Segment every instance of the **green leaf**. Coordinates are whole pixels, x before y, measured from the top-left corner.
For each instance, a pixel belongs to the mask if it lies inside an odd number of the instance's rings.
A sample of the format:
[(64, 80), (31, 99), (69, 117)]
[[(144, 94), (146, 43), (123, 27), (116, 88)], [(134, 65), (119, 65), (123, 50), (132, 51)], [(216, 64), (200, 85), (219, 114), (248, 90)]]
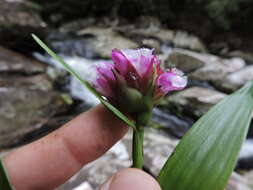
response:
[(100, 100), (102, 104), (106, 107), (112, 112), (119, 118), (125, 122), (128, 125), (136, 129), (134, 121), (131, 120), (125, 115), (121, 112), (115, 107), (103, 98), (88, 82), (82, 79), (82, 78), (78, 73), (74, 71), (74, 69), (67, 64), (64, 60), (55, 53), (43, 42), (35, 35), (33, 33), (32, 36), (37, 43), (50, 55), (56, 60), (60, 62), (64, 67), (67, 71), (80, 81), (81, 83), (82, 84)]
[(9, 178), (5, 169), (4, 166), (2, 159), (0, 159), (0, 189), (3, 190), (14, 190), (14, 189), (10, 183), (9, 180)]
[(223, 190), (226, 186), (236, 163), (237, 157), (240, 150), (241, 146), (245, 139), (252, 116), (253, 104), (253, 82), (250, 82), (237, 92), (225, 98), (196, 122), (188, 133), (183, 138), (170, 158), (169, 158), (158, 176), (158, 180), (163, 190)]

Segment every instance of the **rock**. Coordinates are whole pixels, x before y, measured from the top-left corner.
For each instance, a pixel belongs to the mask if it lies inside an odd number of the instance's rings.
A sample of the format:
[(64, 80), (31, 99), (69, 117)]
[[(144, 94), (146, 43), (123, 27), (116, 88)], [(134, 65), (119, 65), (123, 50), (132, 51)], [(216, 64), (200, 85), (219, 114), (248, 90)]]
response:
[[(218, 91), (200, 87), (192, 87), (173, 95), (169, 96), (168, 98), (163, 101), (161, 106), (165, 108), (163, 109), (167, 109), (173, 110), (178, 112), (180, 112), (176, 114), (180, 114), (182, 112), (198, 118), (208, 111), (209, 109), (223, 98), (226, 96), (226, 95)], [(173, 107), (173, 109), (170, 109), (170, 107)]]
[(198, 55), (201, 57), (205, 64), (204, 66), (192, 73), (190, 75), (191, 78), (196, 80), (205, 81), (210, 81), (219, 83), (223, 81), (228, 74), (235, 72), (242, 68), (246, 65), (244, 61), (240, 58), (224, 59), (211, 55), (204, 54), (202, 55)]
[(248, 183), (248, 181), (242, 176), (234, 172), (232, 175), (228, 185), (226, 189), (227, 190), (250, 190), (253, 188), (251, 188), (247, 185)]
[(78, 186), (73, 189), (74, 190), (93, 190), (93, 189), (89, 183), (88, 182), (84, 182), (82, 183)]
[[(93, 60), (82, 58), (77, 56), (73, 57), (69, 56), (61, 56), (67, 64), (68, 64), (85, 80), (90, 81), (95, 77), (96, 73), (95, 72), (91, 72), (89, 71), (94, 70), (94, 65), (95, 65), (100, 62), (106, 60)], [(73, 76), (69, 76), (70, 80), (67, 81), (68, 89), (66, 90), (69, 90), (72, 97), (76, 98), (76, 99), (84, 101), (86, 105), (93, 106), (94, 106), (100, 103), (100, 102), (84, 85), (80, 83), (80, 81)], [(55, 67), (57, 67), (52, 71), (48, 70), (48, 74), (53, 78), (57, 77), (60, 73), (61, 80), (61, 81), (65, 78), (66, 80), (67, 76), (62, 73), (66, 73), (64, 68), (61, 64), (50, 57), (49, 58), (45, 57), (37, 56), (40, 60), (43, 60), (51, 64)]]
[(253, 186), (253, 179), (252, 181), (253, 177), (253, 171), (251, 171), (249, 172), (244, 175), (244, 177), (247, 181), (248, 186), (250, 186), (252, 190)]
[(253, 54), (249, 52), (239, 51), (241, 50), (235, 50), (237, 51), (233, 51), (228, 54), (229, 57), (239, 57), (243, 59), (248, 63), (251, 64), (253, 64)]
[(46, 68), (46, 66), (34, 60), (27, 58), (22, 55), (9, 50), (2, 47), (0, 47), (0, 73), (6, 73), (10, 74), (12, 73), (29, 74), (33, 74), (45, 72)]
[(200, 40), (199, 38), (184, 31), (177, 31), (175, 34), (173, 41), (176, 47), (180, 47), (188, 49), (202, 52), (206, 52), (206, 49), (204, 45)]
[(199, 59), (199, 54), (191, 51), (180, 49), (173, 49), (169, 56), (165, 61), (165, 67), (169, 67), (174, 66), (179, 69), (186, 73), (189, 73), (194, 71), (197, 69), (201, 68), (205, 64), (203, 60), (200, 57)]
[(93, 49), (97, 54), (99, 57), (106, 58), (110, 58), (111, 56), (111, 50), (115, 48), (120, 49), (129, 49), (138, 48), (139, 46), (138, 44), (133, 41), (122, 36), (110, 28), (105, 28), (91, 27), (89, 28), (78, 31), (78, 35), (83, 36), (87, 35), (85, 36), (91, 35), (89, 36), (94, 36), (92, 41), (91, 43), (93, 47)]
[(44, 36), (46, 32), (46, 25), (40, 17), (36, 8), (32, 4), (25, 0), (16, 1), (0, 0), (0, 5), (1, 3), (0, 10), (1, 13), (0, 18), (0, 41), (1, 45), (10, 48), (18, 50), (25, 53), (30, 54), (32, 50), (39, 49), (38, 47), (31, 37), (31, 33), (35, 33), (40, 36)]
[(49, 91), (45, 91), (33, 89), (22, 87), (17, 88), (15, 87), (0, 87), (0, 121), (1, 125), (0, 132), (0, 148), (4, 148), (14, 146), (25, 143), (27, 138), (28, 140), (30, 135), (28, 134), (40, 129), (54, 114), (61, 112), (66, 104), (62, 99), (59, 93)]
[(0, 23), (1, 27), (8, 27), (14, 25), (24, 26), (37, 27), (45, 26), (45, 24), (41, 19), (38, 14), (35, 13), (24, 0), (18, 1), (12, 1), (4, 0), (0, 0), (1, 5), (0, 10), (1, 14), (0, 19)]
[(165, 57), (165, 67), (172, 67), (174, 66), (178, 68), (188, 74), (189, 79), (192, 81), (205, 82), (209, 82), (217, 88), (223, 90), (231, 92), (236, 90), (246, 83), (248, 81), (253, 80), (253, 66), (247, 66), (244, 60), (238, 57), (234, 57), (229, 59), (224, 59), (213, 55), (207, 54), (202, 54), (186, 50), (178, 49), (172, 49), (167, 59)]
[(193, 125), (194, 121), (194, 120), (186, 116), (182, 117), (174, 115), (170, 113), (167, 113), (164, 109), (154, 108), (153, 110), (152, 123), (154, 128), (161, 129), (165, 131), (170, 135), (175, 136), (173, 137), (180, 138), (184, 136), (184, 135), (190, 128)]
[(111, 28), (107, 28), (91, 26), (90, 27), (83, 29), (78, 30), (77, 32), (72, 30), (73, 31), (64, 32), (59, 34), (59, 32), (51, 35), (48, 39), (49, 42), (56, 52), (60, 53), (66, 56), (79, 56), (87, 58), (111, 58), (111, 50), (115, 48), (121, 49), (134, 48), (138, 48), (139, 46), (137, 43), (120, 35)]
[(248, 171), (253, 169), (253, 139), (247, 139), (243, 145), (240, 152), (237, 165), (237, 169), (240, 170), (246, 170)]
[(50, 81), (47, 75), (43, 74), (37, 74), (39, 75), (25, 77), (21, 76), (15, 76), (9, 75), (8, 77), (6, 76), (0, 76), (0, 88), (3, 87), (12, 87), (16, 88), (25, 87), (26, 89), (35, 90), (48, 91), (53, 90), (53, 86), (52, 81)]
[(162, 26), (161, 22), (158, 18), (150, 16), (144, 15), (143, 15), (139, 17), (135, 20), (135, 24), (134, 22), (136, 28), (151, 28), (155, 29), (163, 27)]
[(221, 85), (223, 88), (228, 89), (234, 91), (239, 88), (243, 86), (246, 82), (253, 80), (253, 66), (247, 66), (242, 69), (232, 73), (227, 76), (226, 76), (225, 80), (221, 83)]
[(144, 165), (150, 172), (153, 176), (157, 176), (162, 167), (165, 163), (169, 155), (171, 155), (179, 141), (177, 139), (171, 138), (170, 138), (161, 131), (149, 130), (151, 131), (146, 132), (145, 135), (144, 147), (145, 147), (144, 151), (145, 159)]
[(141, 47), (145, 47), (153, 49), (153, 47), (156, 53), (160, 53), (161, 51), (160, 46), (161, 48), (161, 45), (159, 41), (155, 39), (149, 38), (146, 38), (142, 39), (140, 43), (141, 43)]
[(99, 20), (93, 17), (89, 17), (89, 18), (74, 20), (76, 21), (69, 22), (61, 25), (59, 29), (60, 32), (63, 33), (67, 33), (80, 30), (81, 29), (93, 26), (97, 24), (96, 21)]
[(126, 25), (124, 26), (120, 26), (116, 29), (124, 35), (130, 38), (135, 40), (139, 38), (146, 39), (144, 38), (149, 39), (151, 38), (159, 40), (161, 44), (170, 44), (175, 47), (189, 49), (194, 51), (205, 52), (207, 51), (205, 46), (201, 40), (199, 38), (184, 31), (175, 31), (167, 29), (165, 29), (158, 25), (152, 25), (145, 27), (140, 28), (139, 25)]
[[(0, 48), (0, 121), (1, 125), (0, 132), (0, 149), (19, 145), (27, 142), (41, 135), (40, 130), (44, 133), (60, 126), (54, 126), (50, 129), (44, 130), (44, 126), (48, 121), (55, 114), (64, 112), (68, 106), (68, 104), (59, 92), (53, 91), (53, 81), (43, 72), (46, 72), (46, 65), (45, 65), (4, 48)], [(34, 137), (33, 133), (37, 133)]]

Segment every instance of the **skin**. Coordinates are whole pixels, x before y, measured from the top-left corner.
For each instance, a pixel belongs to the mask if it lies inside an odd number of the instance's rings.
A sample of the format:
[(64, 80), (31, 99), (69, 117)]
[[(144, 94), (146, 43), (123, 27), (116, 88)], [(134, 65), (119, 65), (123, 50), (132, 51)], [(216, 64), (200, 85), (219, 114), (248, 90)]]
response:
[[(81, 169), (86, 164), (96, 159), (102, 155), (120, 139), (124, 136), (128, 129), (127, 126), (103, 106), (100, 105), (80, 115), (57, 130), (46, 136), (32, 143), (22, 147), (8, 154), (3, 161), (11, 182), (16, 190), (51, 190), (62, 184)], [(133, 189), (159, 190), (160, 188), (156, 181), (150, 176), (142, 171), (135, 169), (124, 169), (113, 176), (104, 184), (99, 188), (102, 190)]]

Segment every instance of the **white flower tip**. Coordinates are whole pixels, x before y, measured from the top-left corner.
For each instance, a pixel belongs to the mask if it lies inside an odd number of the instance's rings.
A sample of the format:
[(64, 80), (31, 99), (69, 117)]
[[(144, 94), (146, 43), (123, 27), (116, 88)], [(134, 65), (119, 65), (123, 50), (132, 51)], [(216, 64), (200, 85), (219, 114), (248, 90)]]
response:
[(180, 89), (186, 87), (187, 83), (187, 77), (183, 76), (176, 75), (178, 76), (174, 76), (171, 81), (173, 87), (179, 88)]

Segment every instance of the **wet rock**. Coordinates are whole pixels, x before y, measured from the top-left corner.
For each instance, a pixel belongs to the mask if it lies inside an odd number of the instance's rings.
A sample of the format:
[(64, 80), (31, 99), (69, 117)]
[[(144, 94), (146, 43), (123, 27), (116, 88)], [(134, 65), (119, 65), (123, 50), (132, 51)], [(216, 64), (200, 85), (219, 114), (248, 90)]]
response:
[(73, 189), (74, 190), (93, 190), (93, 189), (89, 183), (88, 182), (84, 182), (82, 183)]
[[(67, 64), (68, 64), (85, 80), (89, 80), (89, 81), (94, 78), (96, 73), (90, 71), (94, 69), (95, 68), (92, 68), (95, 64), (106, 60), (92, 60), (75, 56), (76, 57), (66, 56), (61, 56)], [(88, 89), (81, 84), (79, 80), (72, 76), (69, 76), (70, 80), (68, 82), (68, 87), (67, 89), (73, 97), (79, 100), (82, 100), (86, 105), (93, 106), (99, 104), (100, 102)], [(64, 68), (61, 64), (50, 57), (46, 57), (36, 56), (42, 60), (43, 60), (51, 64), (56, 68), (51, 71), (47, 70), (50, 72), (48, 74), (53, 78), (54, 78), (60, 75), (60, 77), (67, 78), (67, 77), (68, 76), (63, 74), (63, 73), (67, 74)]]
[(51, 35), (48, 39), (49, 42), (56, 52), (69, 56), (79, 56), (87, 58), (111, 58), (111, 50), (115, 48), (121, 49), (134, 48), (138, 48), (139, 46), (137, 43), (120, 35), (111, 28), (95, 27), (90, 26), (90, 27), (76, 31), (70, 31), (59, 34), (59, 32)]
[(18, 50), (29, 54), (29, 51), (36, 49), (40, 49), (35, 46), (36, 44), (31, 37), (31, 33), (35, 33), (43, 37), (46, 32), (46, 25), (40, 17), (36, 8), (31, 4), (24, 0), (14, 1), (0, 0), (0, 5), (1, 3), (0, 10), (1, 13), (0, 18), (0, 41), (1, 45), (10, 48)]
[[(25, 57), (17, 53), (1, 48), (0, 55), (0, 121), (1, 125), (0, 130), (0, 148), (16, 146), (27, 142), (37, 137), (41, 134), (37, 131), (41, 131), (44, 126), (54, 114), (61, 113), (68, 107), (67, 103), (62, 97), (60, 93), (53, 91), (53, 87), (54, 81), (47, 75), (42, 73), (46, 71), (46, 66), (41, 63)], [(37, 136), (36, 137), (31, 134), (37, 132)], [(52, 126), (55, 128), (59, 126)]]
[(196, 81), (201, 83), (208, 82), (215, 86), (218, 89), (229, 92), (234, 91), (238, 89), (248, 81), (253, 80), (253, 66), (247, 66), (244, 60), (238, 57), (234, 57), (229, 59), (224, 59), (213, 55), (207, 54), (202, 54), (186, 50), (180, 49), (172, 49), (167, 59), (165, 59), (165, 67), (171, 67), (175, 66), (183, 71), (188, 74), (190, 81)]
[(242, 176), (234, 172), (232, 175), (228, 185), (226, 189), (227, 190), (251, 190), (252, 188), (251, 189), (249, 185), (248, 187), (248, 181)]
[(3, 75), (0, 76), (0, 88), (3, 87), (9, 87), (18, 88), (23, 87), (27, 89), (34, 90), (49, 91), (53, 89), (53, 85), (51, 80), (49, 80), (48, 76), (45, 74), (37, 74), (39, 75), (25, 77), (21, 76)]
[[(198, 118), (208, 111), (209, 109), (227, 95), (224, 95), (226, 94), (217, 91), (200, 87), (191, 87), (174, 95), (170, 96), (165, 100), (162, 102), (162, 106), (165, 108), (179, 112), (176, 114), (185, 113)], [(173, 109), (169, 108), (173, 107)]]
[(138, 17), (135, 22), (135, 24), (134, 22), (136, 28), (151, 28), (153, 29), (162, 28), (162, 26), (161, 22), (158, 18), (150, 16), (145, 15), (144, 17), (144, 15), (139, 17)]
[(253, 140), (251, 139), (247, 139), (243, 145), (239, 155), (237, 166), (237, 169), (240, 170), (244, 170), (248, 171), (253, 169)]
[(247, 66), (242, 69), (228, 75), (225, 79), (221, 84), (222, 87), (226, 89), (228, 89), (234, 91), (239, 88), (243, 86), (246, 82), (253, 80), (253, 66)]
[(93, 36), (89, 36), (81, 37), (74, 34), (68, 35), (70, 34), (59, 34), (57, 30), (57, 33), (54, 33), (50, 35), (47, 41), (53, 49), (53, 50), (59, 54), (65, 56), (80, 57), (91, 58), (89, 59), (95, 58), (100, 56), (97, 53), (94, 49), (93, 43), (95, 39), (95, 37)]
[(10, 50), (0, 47), (0, 73), (9, 73), (9, 74), (13, 73), (18, 74), (16, 73), (23, 74), (33, 74), (45, 72), (46, 66), (34, 60), (27, 58), (20, 54), (14, 52)]
[(18, 88), (14, 87), (0, 87), (0, 121), (1, 125), (0, 132), (0, 147), (2, 148), (9, 147), (25, 143), (26, 139), (30, 133), (40, 129), (54, 114), (61, 112), (66, 104), (59, 94), (55, 92), (39, 90), (22, 87)]
[(158, 25), (150, 25), (146, 27), (139, 27), (139, 25), (135, 26), (136, 25), (128, 25), (124, 26), (119, 26), (117, 30), (121, 32), (124, 35), (132, 39), (134, 39), (143, 38), (141, 39), (147, 38), (147, 39), (151, 38), (159, 40), (161, 44), (170, 44), (175, 47), (189, 49), (194, 51), (205, 52), (207, 51), (205, 46), (201, 40), (199, 38), (184, 31), (175, 31), (167, 29), (165, 29)]
[(163, 110), (165, 109), (154, 108), (156, 109), (153, 109), (152, 123), (154, 128), (161, 129), (165, 131), (170, 135), (179, 138), (183, 137), (185, 133), (189, 130), (192, 125), (193, 125), (194, 121), (193, 119), (186, 117), (188, 116), (181, 117), (174, 115), (165, 111)]
[(233, 51), (228, 54), (229, 57), (239, 57), (243, 59), (248, 63), (251, 64), (253, 64), (253, 54), (249, 52), (239, 51), (241, 50), (235, 50), (237, 51)]
[(143, 39), (142, 39), (140, 43), (141, 45), (141, 47), (154, 48), (156, 53), (160, 53), (161, 51), (160, 46), (161, 48), (161, 45), (159, 41), (155, 39), (149, 38), (145, 38)]
[(205, 81), (210, 81), (220, 83), (229, 74), (237, 71), (241, 69), (246, 65), (244, 61), (240, 58), (223, 59), (212, 55), (202, 54), (204, 55), (199, 55), (204, 62), (205, 64), (204, 66), (194, 72), (190, 74), (190, 77), (196, 80)]
[(95, 23), (99, 20), (93, 17), (89, 17), (89, 18), (74, 20), (76, 21), (69, 22), (61, 25), (59, 29), (60, 32), (63, 33), (72, 33), (73, 31), (77, 31), (81, 29), (93, 26), (98, 24), (99, 23)]
[(248, 186), (250, 186), (252, 190), (253, 186), (253, 179), (252, 181), (253, 177), (253, 171), (251, 171), (249, 172), (244, 175), (244, 177), (247, 181)]
[(125, 49), (138, 48), (139, 46), (138, 44), (133, 41), (122, 36), (110, 28), (105, 28), (92, 27), (78, 31), (78, 35), (83, 36), (92, 36), (93, 39), (91, 43), (93, 47), (92, 49), (94, 50), (99, 57), (106, 58), (110, 58), (111, 56), (111, 50), (115, 48), (120, 49)]
[(45, 25), (45, 24), (41, 19), (37, 13), (33, 10), (29, 6), (24, 0), (18, 1), (14, 1), (0, 0), (1, 5), (0, 10), (1, 14), (0, 19), (0, 23), (1, 27), (8, 27), (14, 25), (25, 26), (36, 27), (40, 27)]
[(144, 147), (146, 147), (144, 150), (145, 160), (144, 164), (153, 176), (157, 176), (158, 175), (160, 170), (165, 163), (169, 155), (171, 155), (174, 150), (174, 149), (179, 142), (177, 139), (171, 138), (170, 138), (161, 131), (157, 131), (151, 130), (145, 134), (146, 138), (144, 142)]
[(173, 49), (171, 53), (170, 53), (168, 57), (165, 61), (165, 67), (169, 67), (174, 66), (186, 73), (189, 73), (194, 71), (197, 69), (201, 68), (205, 64), (203, 59), (200, 58), (199, 54), (194, 52), (181, 49)]
[(184, 31), (177, 31), (175, 34), (173, 42), (174, 43), (176, 47), (180, 47), (192, 50), (206, 52), (206, 49), (204, 45), (200, 40), (199, 38)]

